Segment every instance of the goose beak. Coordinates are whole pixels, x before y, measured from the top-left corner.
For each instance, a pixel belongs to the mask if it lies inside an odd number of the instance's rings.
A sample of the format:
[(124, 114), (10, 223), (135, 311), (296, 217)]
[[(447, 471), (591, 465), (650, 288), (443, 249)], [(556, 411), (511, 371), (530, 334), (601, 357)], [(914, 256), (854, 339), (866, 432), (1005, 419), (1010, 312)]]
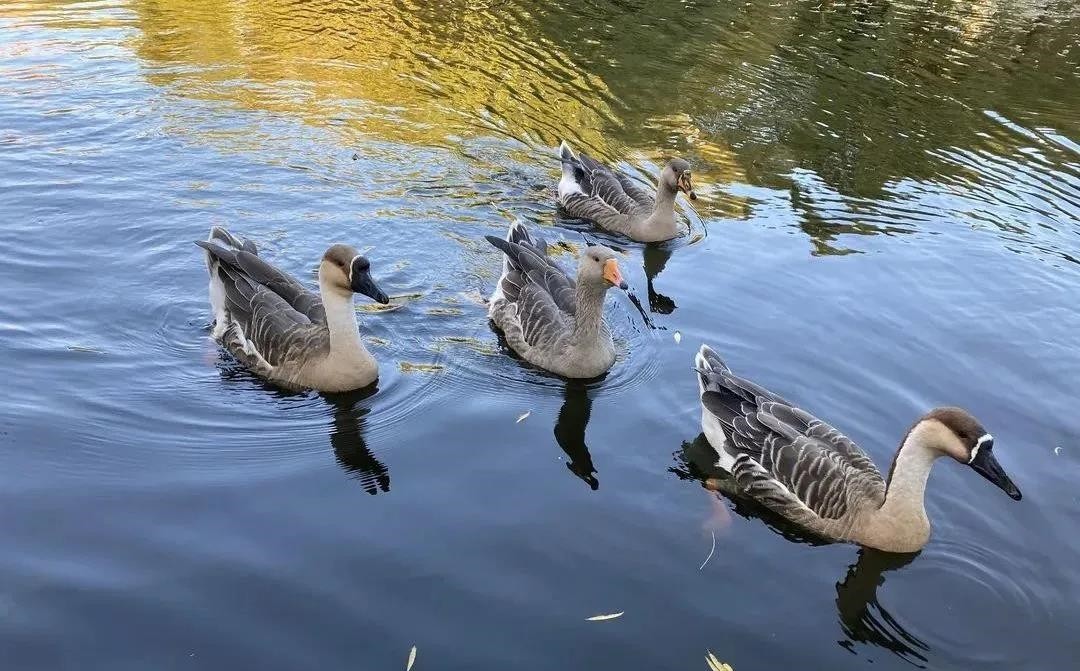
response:
[(624, 290), (628, 288), (627, 283), (623, 280), (616, 259), (609, 259), (604, 262), (603, 271), (603, 278), (612, 285)]
[(685, 193), (692, 200), (696, 200), (697, 197), (692, 185), (691, 173), (687, 171), (681, 174), (678, 179), (678, 186), (679, 190)]
[(389, 297), (378, 286), (372, 278), (368, 269), (362, 269), (354, 266), (351, 273), (351, 288), (353, 292), (362, 294), (381, 304), (389, 304)]
[(1021, 492), (1010, 479), (994, 456), (992, 450), (987, 446), (978, 451), (969, 465), (972, 469), (1001, 489), (1011, 498), (1018, 501), (1022, 498)]

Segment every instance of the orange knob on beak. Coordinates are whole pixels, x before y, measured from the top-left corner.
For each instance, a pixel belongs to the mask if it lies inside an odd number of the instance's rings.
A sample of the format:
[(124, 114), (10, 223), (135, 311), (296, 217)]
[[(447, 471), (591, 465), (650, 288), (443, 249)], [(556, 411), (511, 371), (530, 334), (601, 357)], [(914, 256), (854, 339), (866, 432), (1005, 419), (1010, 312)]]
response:
[(612, 286), (616, 286), (625, 291), (628, 287), (627, 283), (623, 280), (616, 259), (609, 259), (604, 262), (602, 277), (609, 282)]

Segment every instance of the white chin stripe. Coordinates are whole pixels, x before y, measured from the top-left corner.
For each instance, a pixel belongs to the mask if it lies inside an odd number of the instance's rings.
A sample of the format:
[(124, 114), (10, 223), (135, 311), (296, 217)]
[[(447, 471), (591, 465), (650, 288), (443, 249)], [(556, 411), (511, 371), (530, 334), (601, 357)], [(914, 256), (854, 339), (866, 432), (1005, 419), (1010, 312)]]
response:
[(988, 442), (992, 443), (994, 437), (990, 434), (985, 434), (976, 441), (975, 446), (972, 451), (968, 464), (972, 463), (977, 456), (982, 446)]

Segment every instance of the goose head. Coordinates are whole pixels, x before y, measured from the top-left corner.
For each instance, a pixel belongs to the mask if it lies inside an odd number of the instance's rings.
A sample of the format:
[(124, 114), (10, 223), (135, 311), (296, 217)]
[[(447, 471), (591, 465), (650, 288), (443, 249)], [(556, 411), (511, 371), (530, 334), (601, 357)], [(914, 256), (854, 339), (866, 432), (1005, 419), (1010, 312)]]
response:
[(332, 288), (343, 293), (360, 293), (379, 303), (388, 304), (390, 299), (378, 286), (370, 275), (370, 264), (367, 258), (360, 254), (354, 247), (343, 244), (335, 244), (326, 250), (319, 267), (319, 278), (321, 286)]
[(624, 290), (629, 287), (622, 277), (614, 251), (604, 246), (595, 245), (586, 247), (580, 258), (577, 282), (582, 285), (598, 288), (604, 291), (613, 286)]
[(668, 161), (662, 171), (660, 179), (662, 184), (672, 191), (681, 191), (687, 195), (690, 199), (695, 200), (697, 197), (692, 184), (691, 172), (689, 163), (683, 159), (679, 158), (675, 158)]
[(969, 413), (961, 408), (949, 407), (935, 408), (920, 420), (919, 425), (927, 425), (924, 433), (927, 437), (928, 446), (968, 466), (1002, 490), (1014, 500), (1021, 500), (1022, 494), (1006, 473), (993, 454), (994, 440), (991, 434)]

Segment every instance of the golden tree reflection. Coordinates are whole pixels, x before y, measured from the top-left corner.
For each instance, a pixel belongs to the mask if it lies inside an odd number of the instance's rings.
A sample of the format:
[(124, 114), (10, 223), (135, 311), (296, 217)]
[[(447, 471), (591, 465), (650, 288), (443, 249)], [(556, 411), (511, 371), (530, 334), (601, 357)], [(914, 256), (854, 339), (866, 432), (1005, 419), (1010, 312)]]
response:
[(185, 96), (231, 102), (239, 106), (299, 116), (309, 123), (343, 125), (384, 139), (433, 145), (445, 144), (447, 136), (502, 135), (554, 145), (563, 127), (577, 128), (586, 144), (603, 147), (602, 125), (613, 122), (605, 83), (576, 67), (571, 56), (542, 39), (532, 39), (526, 29), (527, 15), (477, 2), (423, 3), (359, 3), (342, 0), (296, 3), (285, 0), (216, 2), (212, 0), (138, 0), (133, 4), (142, 33), (135, 42), (136, 53), (149, 65), (149, 80)]

